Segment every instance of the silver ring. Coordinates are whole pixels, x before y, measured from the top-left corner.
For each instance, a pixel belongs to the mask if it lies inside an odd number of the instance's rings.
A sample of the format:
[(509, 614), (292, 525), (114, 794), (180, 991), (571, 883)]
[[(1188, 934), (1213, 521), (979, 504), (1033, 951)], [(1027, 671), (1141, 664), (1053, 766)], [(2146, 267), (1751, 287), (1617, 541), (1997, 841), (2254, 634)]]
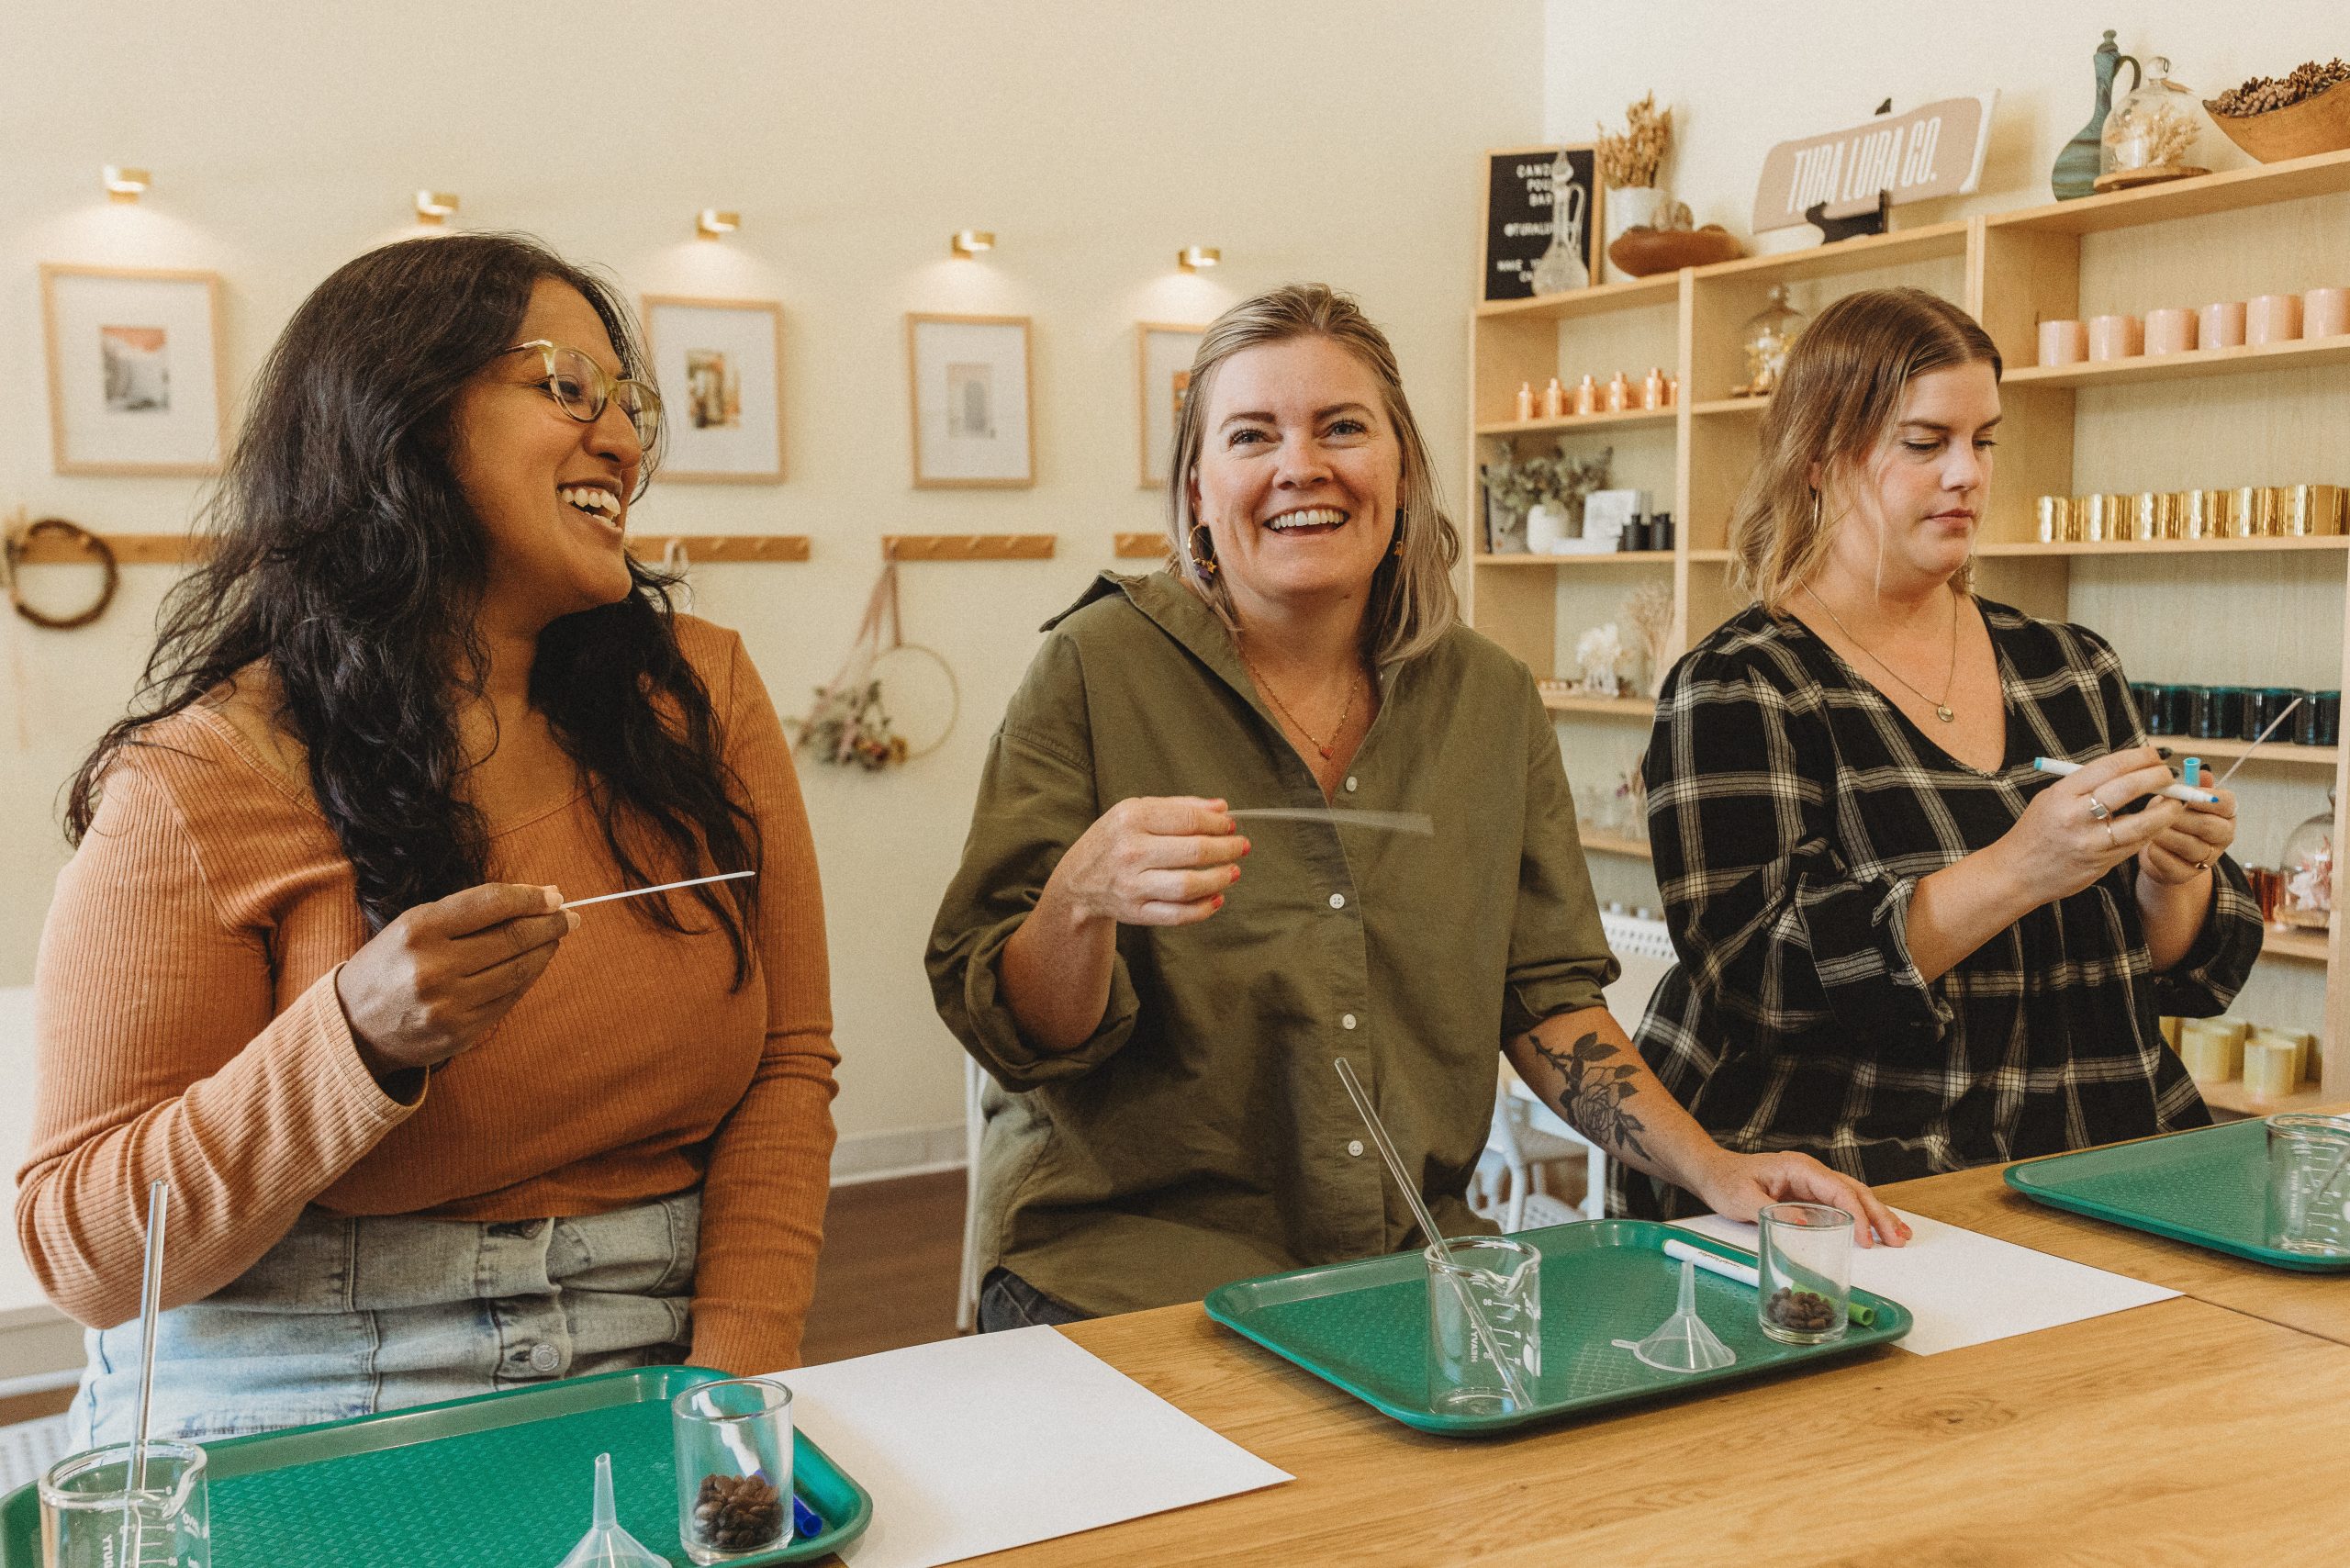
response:
[(2102, 823), (2107, 822), (2112, 813), (2110, 810), (2095, 793), (2091, 793), (2087, 799), (2092, 820)]

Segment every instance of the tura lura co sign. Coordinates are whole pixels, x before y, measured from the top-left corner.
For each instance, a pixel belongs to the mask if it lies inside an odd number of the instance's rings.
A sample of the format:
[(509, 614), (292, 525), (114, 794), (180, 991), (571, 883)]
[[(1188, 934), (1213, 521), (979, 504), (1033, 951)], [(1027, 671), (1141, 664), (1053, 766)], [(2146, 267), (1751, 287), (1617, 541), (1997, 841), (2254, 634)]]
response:
[(1777, 144), (1766, 156), (1758, 187), (1751, 228), (1759, 232), (1829, 218), (1850, 218), (1879, 207), (1971, 193), (1978, 187), (1987, 145), (1989, 123), (1997, 92), (1938, 101), (1900, 115), (1882, 115), (1849, 129)]

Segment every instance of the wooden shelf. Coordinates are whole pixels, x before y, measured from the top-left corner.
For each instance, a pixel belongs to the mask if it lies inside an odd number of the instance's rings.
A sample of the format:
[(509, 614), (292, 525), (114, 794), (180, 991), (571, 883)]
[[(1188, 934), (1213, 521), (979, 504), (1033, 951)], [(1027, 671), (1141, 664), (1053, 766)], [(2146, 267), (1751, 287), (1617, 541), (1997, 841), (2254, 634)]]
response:
[(1692, 548), (1685, 553), (1693, 564), (1729, 564), (1733, 558), (1733, 553), (1727, 548)]
[(1716, 263), (1692, 270), (1700, 286), (1708, 281), (1754, 278), (1767, 282), (1796, 281), (1835, 276), (1924, 261), (1963, 257), (1966, 252), (1971, 222), (1962, 219)]
[(2209, 1106), (2245, 1116), (2263, 1116), (2279, 1113), (2312, 1111), (2330, 1104), (2329, 1098), (2320, 1087), (2312, 1085), (2281, 1098), (2263, 1100), (2251, 1095), (2240, 1079), (2222, 1081), (2197, 1081), (2197, 1086)]
[(1597, 286), (1572, 292), (1512, 300), (1483, 302), (1474, 308), (1478, 319), (1522, 321), (1558, 321), (1582, 316), (1627, 309), (1666, 307), (1677, 302), (1679, 280), (1675, 272), (1629, 281)]
[[(630, 535), (625, 542), (632, 554), (657, 562), (673, 538), (681, 543), (691, 566), (716, 563), (801, 563), (811, 558), (811, 536), (791, 534)], [(189, 565), (201, 558), (205, 543), (194, 534), (136, 534), (101, 533), (119, 565)], [(85, 564), (94, 558), (78, 542), (45, 535), (30, 543), (20, 557), (26, 565)]]
[[(2272, 741), (2261, 745), (2252, 760), (2251, 766), (2268, 764), (2322, 767), (2329, 769), (2337, 767), (2341, 753), (2339, 746), (2306, 746)], [(2252, 742), (2156, 734), (2153, 738), (2157, 744), (2169, 745), (2176, 755), (2205, 757), (2240, 757), (2251, 749)]]
[(1113, 556), (1122, 559), (1167, 559), (1170, 554), (1168, 536), (1162, 532), (1119, 532), (1114, 535)]
[(2216, 348), (2062, 365), (2025, 367), (2008, 373), (2004, 379), (2008, 386), (2091, 386), (2146, 384), (2181, 378), (2317, 367), (2350, 363), (2350, 335), (2313, 340), (2297, 340), (2269, 344)]
[(1750, 397), (1746, 398), (1729, 398), (1704, 400), (1690, 406), (1693, 416), (1705, 417), (1758, 415), (1769, 406), (1769, 397)]
[(811, 559), (811, 544), (809, 535), (647, 535), (629, 537), (628, 549), (638, 557), (659, 561), (673, 540), (681, 546), (689, 567), (710, 563), (804, 563)]
[(1652, 849), (1649, 842), (1587, 831), (1579, 831), (1580, 842), (1583, 851), (1612, 854), (1645, 860), (1652, 860)]
[(1654, 713), (1654, 700), (1645, 698), (1624, 698), (1607, 699), (1572, 695), (1555, 695), (1545, 692), (1542, 697), (1543, 705), (1550, 712), (1595, 715), (1629, 719), (1652, 720)]
[(1472, 557), (1473, 565), (1483, 567), (1548, 567), (1579, 566), (1623, 566), (1670, 565), (1674, 558), (1673, 551), (1650, 550), (1586, 554), (1549, 554), (1517, 553), (1500, 554), (1478, 554)]
[(1988, 230), (2081, 235), (2214, 214), (2350, 191), (2350, 151), (2336, 151), (2087, 197), (1987, 218)]
[(2324, 964), (2328, 959), (2329, 939), (2328, 934), (2296, 930), (2288, 931), (2267, 926), (2263, 933), (2262, 958), (2280, 958)]
[(2188, 540), (2143, 540), (2095, 542), (1985, 541), (1976, 543), (1975, 555), (1988, 557), (2076, 556), (2209, 553), (2212, 554), (2309, 551), (2340, 551), (2350, 547), (2350, 536), (2327, 535)]
[(1660, 409), (1630, 409), (1519, 421), (1514, 420), (1482, 423), (1476, 427), (1478, 435), (1500, 438), (1545, 433), (1572, 433), (1586, 430), (1672, 425), (1677, 417), (1677, 409), (1671, 408)]

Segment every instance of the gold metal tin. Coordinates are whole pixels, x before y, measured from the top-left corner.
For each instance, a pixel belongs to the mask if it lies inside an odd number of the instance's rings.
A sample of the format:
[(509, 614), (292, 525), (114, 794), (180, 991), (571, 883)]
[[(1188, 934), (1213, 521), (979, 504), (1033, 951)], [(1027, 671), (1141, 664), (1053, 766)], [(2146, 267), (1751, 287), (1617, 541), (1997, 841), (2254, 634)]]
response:
[(2112, 498), (2102, 494), (2091, 494), (2080, 498), (2083, 503), (2079, 538), (2083, 542), (2103, 542), (2112, 536), (2112, 511), (2109, 505)]
[(2342, 487), (2331, 485), (2297, 485), (2285, 491), (2278, 521), (2281, 533), (2300, 537), (2337, 535), (2343, 531)]
[(2044, 495), (2037, 499), (2037, 537), (2041, 543), (2060, 543), (2069, 539), (2072, 522), (2073, 503), (2071, 498)]
[(2237, 487), (2232, 493), (2231, 510), (2225, 537), (2235, 538), (2259, 537), (2266, 532), (2263, 513), (2267, 505), (2267, 492), (2262, 486)]
[(2185, 529), (2190, 498), (2188, 492), (2164, 492), (2158, 498), (2158, 537), (2165, 540), (2177, 540), (2185, 537)]
[(2183, 536), (2191, 539), (2215, 539), (2228, 536), (2232, 508), (2231, 491), (2213, 489), (2204, 489), (2188, 493), (2188, 506)]
[(2153, 540), (2159, 537), (2159, 501), (2157, 492), (2142, 492), (2133, 498), (2128, 513), (2127, 531), (2121, 537), (2137, 540)]

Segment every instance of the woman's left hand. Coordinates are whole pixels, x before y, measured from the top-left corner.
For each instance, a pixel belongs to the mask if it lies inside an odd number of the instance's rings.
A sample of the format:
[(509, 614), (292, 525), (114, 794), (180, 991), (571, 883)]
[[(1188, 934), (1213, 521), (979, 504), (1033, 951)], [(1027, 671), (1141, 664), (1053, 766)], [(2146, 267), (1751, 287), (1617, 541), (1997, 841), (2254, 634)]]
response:
[(1878, 1243), (1900, 1247), (1911, 1238), (1910, 1228), (1863, 1183), (1832, 1170), (1813, 1158), (1795, 1151), (1739, 1156), (1723, 1150), (1693, 1192), (1718, 1215), (1745, 1223), (1755, 1223), (1762, 1206), (1779, 1202), (1814, 1203), (1838, 1208), (1853, 1216), (1855, 1243), (1864, 1249)]
[(2235, 833), (2235, 798), (2231, 791), (2214, 789), (2215, 803), (2189, 802), (2173, 823), (2164, 828), (2141, 850), (2138, 857), (2141, 870), (2154, 882), (2173, 887), (2193, 881), (2232, 846)]

